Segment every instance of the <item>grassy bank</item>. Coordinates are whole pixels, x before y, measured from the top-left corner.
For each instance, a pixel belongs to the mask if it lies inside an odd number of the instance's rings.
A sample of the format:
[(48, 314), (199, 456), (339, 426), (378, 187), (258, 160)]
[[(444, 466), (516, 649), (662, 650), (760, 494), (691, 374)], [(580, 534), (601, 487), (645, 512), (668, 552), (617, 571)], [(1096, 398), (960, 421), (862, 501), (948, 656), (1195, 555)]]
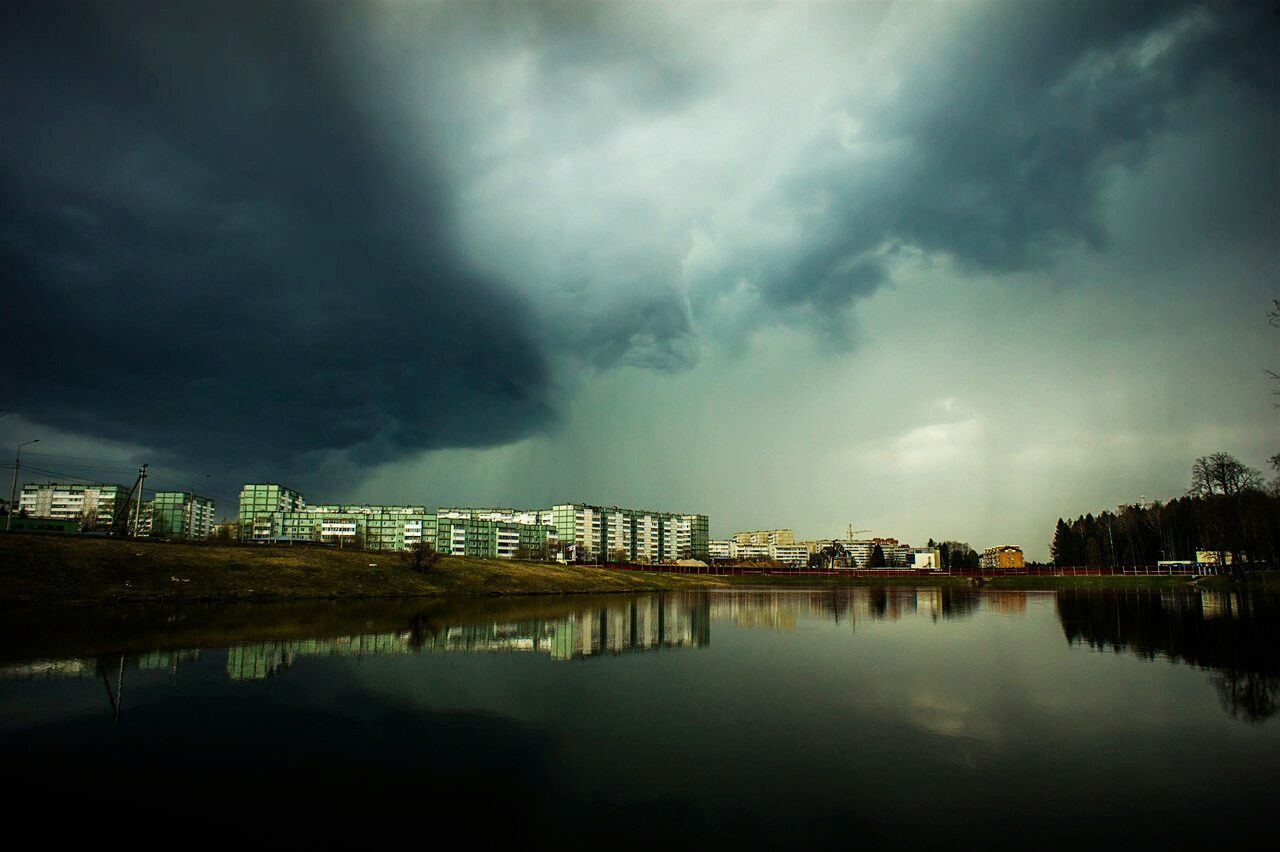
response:
[(466, 595), (617, 593), (631, 591), (704, 588), (723, 584), (718, 578), (617, 571), (581, 566), (444, 556), (429, 574), (418, 574), (403, 565), (396, 554), (311, 547), (202, 545), (0, 533), (0, 605), (58, 603), (62, 604), (271, 600)]

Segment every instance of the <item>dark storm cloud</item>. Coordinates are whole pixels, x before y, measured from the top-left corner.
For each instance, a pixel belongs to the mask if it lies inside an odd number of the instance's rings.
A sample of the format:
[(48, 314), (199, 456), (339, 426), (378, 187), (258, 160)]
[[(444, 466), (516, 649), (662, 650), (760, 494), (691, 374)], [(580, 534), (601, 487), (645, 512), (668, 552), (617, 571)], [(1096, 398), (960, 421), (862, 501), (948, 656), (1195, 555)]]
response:
[(188, 4), (130, 7), (113, 3), (87, 9), (61, 4), (7, 5), (0, 51), (3, 119), (0, 254), (0, 296), (9, 314), (7, 347), (19, 363), (5, 378), (5, 407), (70, 430), (182, 453), (188, 458), (288, 466), (309, 451), (350, 450), (368, 462), (424, 447), (490, 445), (522, 436), (548, 421), (550, 376), (522, 301), (464, 270), (451, 251), (452, 214), (446, 188), (425, 169), (399, 169), (395, 123), (365, 102), (349, 68), (360, 68), (322, 4)]
[(967, 273), (1050, 269), (1064, 248), (1109, 246), (1100, 204), (1115, 170), (1134, 167), (1190, 114), (1275, 113), (1277, 17), (1271, 5), (1140, 3), (905, 4), (881, 10), (858, 4), (705, 7), (692, 4), (339, 4), (270, 2), (249, 4), (6, 4), (0, 24), (0, 298), (14, 316), (7, 341), (21, 368), (4, 378), (4, 407), (72, 431), (172, 451), (193, 459), (296, 464), (309, 453), (336, 450), (369, 463), (428, 448), (503, 444), (552, 421), (554, 392), (577, 367), (684, 370), (698, 361), (698, 337), (731, 339), (768, 323), (815, 324), (845, 345), (851, 306), (888, 283), (902, 254), (950, 259), (961, 287)]
[(729, 269), (728, 282), (745, 277), (760, 289), (767, 308), (807, 304), (829, 318), (890, 279), (885, 259), (904, 248), (953, 259), (961, 269), (1003, 272), (1048, 268), (1060, 248), (1081, 243), (1102, 249), (1109, 239), (1100, 223), (1098, 204), (1109, 167), (1137, 165), (1157, 135), (1175, 124), (1188, 99), (1216, 84), (1223, 97), (1220, 110), (1272, 110), (1277, 87), (1278, 17), (1271, 4), (1074, 3), (1008, 3), (970, 7), (931, 38), (926, 32), (906, 53), (900, 85), (869, 109), (853, 100), (849, 108), (866, 126), (848, 148), (825, 136), (808, 151), (796, 173), (783, 181), (768, 206), (801, 209), (801, 236), (782, 250), (746, 255), (750, 265)]

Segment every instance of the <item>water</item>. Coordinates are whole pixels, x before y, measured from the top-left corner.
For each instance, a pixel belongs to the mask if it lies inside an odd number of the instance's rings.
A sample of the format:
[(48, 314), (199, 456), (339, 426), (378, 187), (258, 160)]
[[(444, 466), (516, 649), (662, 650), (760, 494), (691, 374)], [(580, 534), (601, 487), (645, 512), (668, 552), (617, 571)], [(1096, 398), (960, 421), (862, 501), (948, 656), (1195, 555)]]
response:
[(1269, 827), (1280, 773), (1280, 601), (1246, 594), (1022, 593), (920, 588), (763, 590), (605, 597), (11, 611), (0, 614), (0, 758), (10, 823), (34, 826), (63, 840), (151, 847), (449, 845), (544, 847), (590, 843), (607, 848), (936, 847), (1079, 848), (1084, 844), (1146, 846), (1232, 843)]

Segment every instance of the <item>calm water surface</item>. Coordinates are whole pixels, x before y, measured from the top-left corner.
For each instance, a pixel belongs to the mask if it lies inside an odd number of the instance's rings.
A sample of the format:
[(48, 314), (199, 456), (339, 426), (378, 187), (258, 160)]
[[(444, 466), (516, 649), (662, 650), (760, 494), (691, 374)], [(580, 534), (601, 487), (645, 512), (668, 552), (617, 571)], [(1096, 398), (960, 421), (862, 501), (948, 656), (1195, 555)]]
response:
[(583, 598), (158, 607), (0, 613), (0, 760), (10, 821), (40, 827), (51, 838), (130, 847), (469, 845), (641, 847), (1031, 847), (1231, 845), (1274, 825), (1280, 763), (1280, 601), (1246, 594), (1018, 593), (925, 588), (818, 590), (782, 589)]

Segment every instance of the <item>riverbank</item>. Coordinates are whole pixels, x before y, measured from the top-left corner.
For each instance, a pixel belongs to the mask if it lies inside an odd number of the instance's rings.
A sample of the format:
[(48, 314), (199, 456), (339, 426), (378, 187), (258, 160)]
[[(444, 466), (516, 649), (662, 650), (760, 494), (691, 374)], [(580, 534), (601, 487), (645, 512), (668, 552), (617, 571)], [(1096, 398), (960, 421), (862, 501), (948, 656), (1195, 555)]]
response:
[(452, 595), (584, 594), (707, 588), (725, 585), (718, 578), (608, 570), (597, 567), (445, 556), (426, 574), (416, 573), (403, 564), (397, 553), (341, 550), (320, 547), (192, 544), (0, 533), (0, 605), (162, 602), (233, 602), (237, 601), (430, 597)]
[[(846, 575), (827, 576), (772, 574), (738, 575), (696, 575), (604, 569), (591, 566), (445, 556), (428, 574), (413, 573), (394, 553), (293, 546), (190, 544), (0, 533), (0, 606), (59, 604), (65, 605), (161, 602), (215, 602), (507, 595), (581, 594), (773, 586), (820, 588), (839, 586), (971, 586), (971, 579), (941, 575), (904, 576)], [(1148, 576), (996, 577), (985, 581), (986, 588), (1014, 590), (1173, 590), (1251, 588), (1280, 591), (1280, 578), (1272, 571), (1241, 583), (1225, 577)]]

